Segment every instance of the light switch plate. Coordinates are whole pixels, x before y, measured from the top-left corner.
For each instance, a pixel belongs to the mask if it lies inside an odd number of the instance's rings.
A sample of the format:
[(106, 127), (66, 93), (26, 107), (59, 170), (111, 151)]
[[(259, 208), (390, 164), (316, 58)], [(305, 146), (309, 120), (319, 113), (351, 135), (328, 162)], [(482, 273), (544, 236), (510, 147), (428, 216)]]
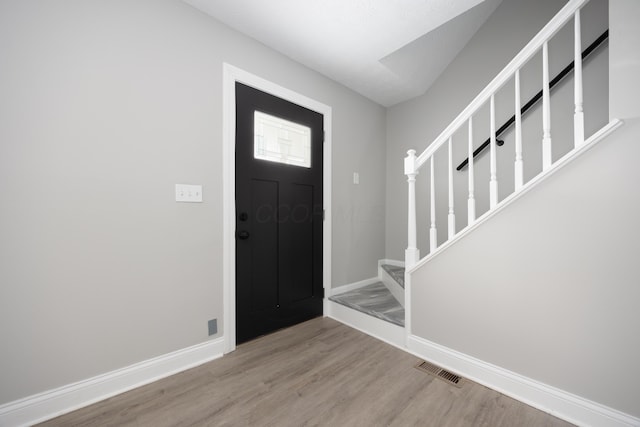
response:
[(202, 194), (202, 185), (177, 184), (175, 185), (176, 199), (177, 202), (194, 202), (198, 203), (203, 201)]

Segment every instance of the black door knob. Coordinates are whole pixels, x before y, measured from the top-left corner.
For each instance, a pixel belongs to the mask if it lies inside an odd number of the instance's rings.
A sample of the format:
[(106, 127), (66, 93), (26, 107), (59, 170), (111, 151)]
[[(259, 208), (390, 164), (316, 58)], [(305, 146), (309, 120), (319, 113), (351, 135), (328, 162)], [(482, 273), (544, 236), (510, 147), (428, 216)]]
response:
[(248, 214), (245, 212), (243, 212), (239, 214), (239, 220), (245, 222), (243, 221), (247, 221), (248, 217)]
[(248, 239), (250, 235), (248, 231), (244, 230), (242, 230), (237, 232), (237, 238), (243, 240), (244, 240)]

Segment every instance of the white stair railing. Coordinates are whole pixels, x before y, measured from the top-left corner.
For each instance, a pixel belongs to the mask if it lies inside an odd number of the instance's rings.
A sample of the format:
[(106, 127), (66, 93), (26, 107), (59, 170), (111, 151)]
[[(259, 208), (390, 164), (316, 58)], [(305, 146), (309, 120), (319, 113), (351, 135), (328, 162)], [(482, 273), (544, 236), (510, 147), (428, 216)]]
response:
[(434, 155), (444, 144), (448, 145), (448, 240), (456, 236), (455, 221), (453, 179), (453, 163), (452, 154), (453, 134), (467, 124), (468, 128), (468, 228), (476, 221), (475, 189), (477, 185), (474, 179), (473, 140), (473, 115), (488, 102), (490, 107), (490, 163), (489, 190), (490, 212), (499, 204), (496, 153), (495, 95), (510, 79), (514, 78), (515, 86), (515, 164), (514, 171), (515, 193), (523, 189), (522, 130), (520, 108), (520, 69), (537, 53), (542, 51), (542, 76), (543, 80), (542, 109), (542, 165), (543, 173), (552, 166), (551, 143), (548, 44), (549, 40), (573, 18), (574, 24), (574, 71), (575, 75), (574, 94), (575, 111), (574, 116), (574, 149), (584, 144), (584, 130), (580, 10), (589, 0), (570, 0), (550, 21), (427, 148), (418, 157), (415, 150), (409, 150), (404, 164), (409, 186), (408, 199), (408, 246), (405, 252), (405, 265), (408, 270), (420, 260), (420, 253), (417, 246), (416, 177), (423, 166), (429, 161), (430, 167), (430, 255), (438, 249), (436, 221)]

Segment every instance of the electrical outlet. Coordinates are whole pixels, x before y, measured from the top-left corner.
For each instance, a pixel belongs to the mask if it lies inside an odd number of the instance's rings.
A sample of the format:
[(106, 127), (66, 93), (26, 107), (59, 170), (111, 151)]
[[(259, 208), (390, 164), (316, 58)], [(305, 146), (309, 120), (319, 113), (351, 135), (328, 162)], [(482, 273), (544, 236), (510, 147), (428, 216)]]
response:
[(217, 319), (212, 319), (208, 321), (208, 335), (211, 336), (217, 334), (218, 329), (217, 328)]

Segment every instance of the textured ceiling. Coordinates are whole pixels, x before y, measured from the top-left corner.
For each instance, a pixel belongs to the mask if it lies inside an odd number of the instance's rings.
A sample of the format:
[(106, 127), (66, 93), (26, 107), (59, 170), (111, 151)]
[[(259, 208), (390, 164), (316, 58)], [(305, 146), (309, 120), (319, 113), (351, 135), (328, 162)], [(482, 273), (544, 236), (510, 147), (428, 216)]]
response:
[(240, 0), (183, 0), (235, 29), (342, 84), (384, 106), (389, 106), (423, 94), (466, 44), (502, 0)]

